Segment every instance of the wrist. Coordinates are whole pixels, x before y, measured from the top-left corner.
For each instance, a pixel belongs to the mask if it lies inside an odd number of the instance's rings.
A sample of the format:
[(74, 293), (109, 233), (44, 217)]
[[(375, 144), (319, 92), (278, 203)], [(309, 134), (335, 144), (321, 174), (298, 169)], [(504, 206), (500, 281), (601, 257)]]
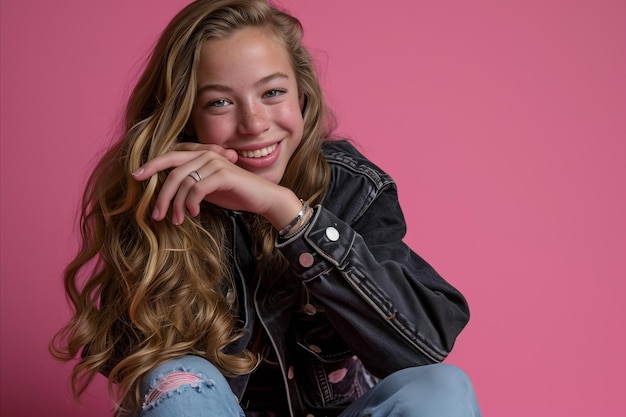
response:
[(303, 201), (300, 199), (288, 188), (280, 187), (280, 191), (271, 198), (272, 204), (270, 208), (263, 216), (271, 223), (273, 227), (279, 231), (281, 231), (293, 222), (303, 208)]
[(296, 218), (289, 226), (284, 228), (279, 231), (279, 238), (282, 240), (287, 240), (297, 235), (309, 225), (314, 213), (313, 208), (309, 206), (308, 201), (303, 202), (303, 207), (301, 211)]
[(299, 200), (302, 202), (302, 207), (295, 217), (293, 218), (291, 222), (284, 227), (279, 230), (279, 235), (281, 239), (296, 233), (300, 230), (307, 221), (310, 216), (309, 209), (309, 205), (308, 201)]

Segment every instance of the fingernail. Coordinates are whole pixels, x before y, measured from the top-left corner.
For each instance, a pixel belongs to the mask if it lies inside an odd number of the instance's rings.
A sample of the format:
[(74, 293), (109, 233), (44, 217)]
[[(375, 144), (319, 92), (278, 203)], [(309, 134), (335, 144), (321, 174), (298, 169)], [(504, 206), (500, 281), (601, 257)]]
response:
[(135, 172), (132, 173), (133, 176), (137, 176), (142, 174), (144, 171), (144, 169), (142, 168), (137, 169)]
[(155, 208), (152, 213), (152, 217), (153, 219), (157, 219), (158, 218), (160, 213), (159, 212), (158, 208)]

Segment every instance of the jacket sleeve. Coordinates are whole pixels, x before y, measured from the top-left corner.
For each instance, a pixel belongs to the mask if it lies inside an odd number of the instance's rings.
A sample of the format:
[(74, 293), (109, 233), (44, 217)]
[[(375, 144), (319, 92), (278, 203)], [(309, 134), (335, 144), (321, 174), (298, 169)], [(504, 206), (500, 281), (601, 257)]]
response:
[[(325, 308), (326, 314), (332, 325), (371, 372), (380, 378), (399, 369), (442, 361), (449, 353), (458, 334), (468, 322), (469, 312), (465, 298), (402, 241), (406, 232), (404, 218), (398, 201), (395, 184), (391, 181), (368, 192), (368, 196), (360, 195), (358, 214), (349, 214), (355, 207), (353, 196), (343, 195), (328, 199), (330, 210), (325, 204), (316, 206), (314, 216), (309, 226), (298, 235), (277, 245), (314, 296)], [(338, 184), (337, 190), (363, 190), (364, 187), (342, 187)]]

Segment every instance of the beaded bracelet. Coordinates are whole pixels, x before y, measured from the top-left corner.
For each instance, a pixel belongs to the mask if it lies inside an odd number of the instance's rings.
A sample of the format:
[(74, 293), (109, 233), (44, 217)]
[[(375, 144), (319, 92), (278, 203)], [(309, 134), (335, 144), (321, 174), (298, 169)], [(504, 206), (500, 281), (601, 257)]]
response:
[(309, 204), (308, 200), (303, 202), (302, 198), (300, 201), (304, 203), (301, 209), (297, 214), (296, 216), (289, 224), (279, 231), (279, 236), (283, 237), (286, 234), (295, 226), (300, 222), (308, 210)]

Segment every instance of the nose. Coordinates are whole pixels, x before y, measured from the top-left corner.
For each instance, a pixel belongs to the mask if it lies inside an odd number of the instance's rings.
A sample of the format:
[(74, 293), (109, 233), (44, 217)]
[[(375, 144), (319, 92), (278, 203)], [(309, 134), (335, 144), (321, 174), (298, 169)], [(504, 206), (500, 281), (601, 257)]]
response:
[(240, 106), (240, 110), (238, 126), (238, 130), (242, 135), (257, 136), (266, 131), (269, 127), (269, 118), (267, 110), (263, 104), (253, 101)]

